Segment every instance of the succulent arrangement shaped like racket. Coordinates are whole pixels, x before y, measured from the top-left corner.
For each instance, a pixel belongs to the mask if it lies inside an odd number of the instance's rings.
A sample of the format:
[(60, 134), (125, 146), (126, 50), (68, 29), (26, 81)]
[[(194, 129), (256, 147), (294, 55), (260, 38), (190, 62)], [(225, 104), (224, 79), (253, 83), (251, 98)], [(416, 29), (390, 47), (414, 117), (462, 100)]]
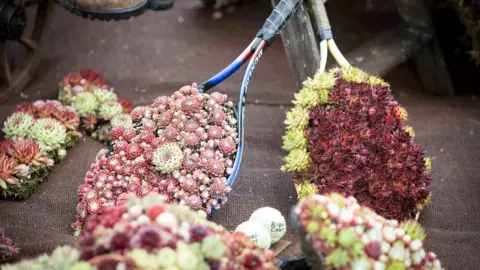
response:
[(3, 130), (6, 140), (0, 142), (0, 197), (11, 199), (26, 199), (36, 191), (39, 185), (48, 174), (55, 162), (65, 158), (68, 148), (72, 147), (81, 135), (77, 130), (80, 123), (80, 118), (72, 107), (62, 105), (58, 100), (39, 100), (32, 103), (20, 104), (8, 118), (4, 121)]
[(131, 126), (131, 119), (129, 115), (133, 105), (128, 101), (118, 98), (113, 88), (105, 84), (104, 76), (90, 69), (83, 69), (78, 73), (69, 73), (59, 84), (60, 87), (58, 99), (64, 104), (72, 106), (77, 111), (81, 118), (81, 130), (85, 132), (92, 137), (104, 143), (110, 142), (109, 132), (112, 126), (116, 126), (120, 125), (126, 127)]
[(49, 257), (41, 257), (35, 260), (22, 262), (1, 267), (6, 270), (23, 269), (58, 269), (54, 266), (62, 265), (70, 269), (130, 269), (277, 269), (274, 258), (275, 254), (271, 251), (260, 248), (254, 244), (242, 233), (230, 233), (222, 227), (206, 220), (204, 212), (196, 212), (185, 206), (165, 203), (164, 196), (155, 193), (151, 193), (141, 199), (135, 196), (129, 197), (124, 204), (106, 208), (102, 214), (91, 216), (87, 219), (85, 229), (79, 237), (74, 247), (60, 247)]
[(412, 220), (400, 223), (395, 220), (387, 220), (366, 207), (361, 206), (354, 197), (345, 197), (337, 193), (332, 193), (326, 196), (320, 195), (312, 195), (301, 199), (292, 213), (302, 234), (301, 239), (303, 248), (311, 265), (312, 269), (401, 269), (442, 270), (441, 264), (434, 253), (425, 251), (423, 244), (425, 233), (423, 229), (416, 221)]
[(413, 217), (429, 202), (431, 177), (429, 173), (431, 162), (425, 155), (421, 147), (413, 142), (414, 129), (406, 125), (407, 113), (393, 98), (389, 85), (377, 77), (371, 76), (356, 68), (348, 67), (316, 75), (304, 83), (304, 87), (295, 97), (295, 107), (288, 112), (286, 122), (287, 128), (283, 148), (289, 152), (285, 159), (284, 171), (293, 172), (293, 177), (300, 197), (318, 193), (323, 194), (338, 192), (348, 196), (355, 196), (361, 205), (369, 207), (384, 217), (401, 221)]
[(127, 192), (132, 192), (141, 197), (153, 191), (165, 195), (168, 201), (186, 205), (195, 210), (202, 210), (209, 214), (227, 201), (227, 195), (231, 190), (226, 178), (231, 174), (238, 142), (236, 124), (232, 107), (233, 103), (226, 100), (227, 96), (217, 92), (210, 94), (200, 93), (195, 85), (183, 87), (172, 95), (158, 97), (151, 106), (136, 107), (132, 112), (133, 125), (129, 127), (116, 126), (111, 129), (110, 136), (114, 140), (109, 150), (102, 149), (86, 175), (85, 182), (78, 190), (77, 221), (73, 226), (75, 230), (80, 231), (88, 215), (101, 213), (105, 206), (122, 204)]
[[(421, 146), (413, 142), (414, 129), (406, 124), (408, 113), (393, 97), (389, 84), (378, 78), (350, 65), (335, 44), (323, 0), (312, 0), (310, 4), (319, 35), (321, 56), (318, 71), (313, 78), (305, 81), (303, 89), (295, 95), (294, 106), (286, 115), (287, 134), (283, 137), (283, 149), (288, 151), (282, 171), (293, 173), (293, 178), (300, 198), (311, 194), (337, 192), (347, 196), (354, 196), (362, 206), (369, 207), (382, 216), (389, 219), (405, 220), (415, 216), (430, 202), (431, 160), (425, 154)], [(324, 72), (329, 50), (341, 67)]]

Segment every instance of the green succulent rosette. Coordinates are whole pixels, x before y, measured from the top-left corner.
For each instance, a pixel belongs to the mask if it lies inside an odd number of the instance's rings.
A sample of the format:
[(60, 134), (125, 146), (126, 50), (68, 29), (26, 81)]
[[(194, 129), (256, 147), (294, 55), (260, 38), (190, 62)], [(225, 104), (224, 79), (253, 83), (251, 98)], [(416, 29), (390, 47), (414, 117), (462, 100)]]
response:
[(115, 115), (110, 121), (110, 125), (113, 127), (118, 126), (122, 126), (126, 128), (132, 127), (133, 123), (133, 121), (130, 115), (129, 114), (121, 113), (123, 114)]
[(21, 112), (17, 112), (8, 117), (4, 124), (3, 132), (5, 133), (5, 138), (12, 139), (18, 137), (27, 137), (31, 128), (35, 121), (34, 117), (29, 114)]
[(112, 90), (95, 87), (93, 91), (93, 93), (97, 99), (100, 104), (109, 101), (117, 101), (118, 97), (117, 96)]
[(184, 155), (181, 148), (175, 143), (167, 143), (162, 145), (154, 151), (153, 156), (153, 160), (152, 162), (156, 169), (157, 170), (163, 173), (171, 173), (181, 167)]
[(123, 113), (123, 109), (122, 105), (119, 102), (115, 101), (108, 101), (106, 102), (101, 104), (99, 110), (99, 114), (100, 118), (107, 120), (109, 120), (115, 116)]
[(49, 118), (37, 119), (31, 128), (28, 138), (37, 141), (43, 151), (50, 152), (64, 147), (66, 142), (67, 136), (67, 132), (65, 127), (59, 122), (53, 119)]
[(93, 114), (95, 114), (95, 112), (98, 108), (100, 104), (94, 94), (90, 92), (82, 92), (75, 96), (73, 99), (72, 107), (74, 108), (81, 117), (87, 116)]

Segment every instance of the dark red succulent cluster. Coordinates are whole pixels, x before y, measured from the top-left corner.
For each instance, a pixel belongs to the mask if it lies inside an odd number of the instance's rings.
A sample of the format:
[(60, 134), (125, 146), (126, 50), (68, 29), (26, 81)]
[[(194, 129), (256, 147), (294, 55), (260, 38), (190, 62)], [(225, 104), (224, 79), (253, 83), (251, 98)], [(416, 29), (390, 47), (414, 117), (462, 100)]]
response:
[(310, 154), (311, 164), (306, 172), (296, 173), (295, 178), (301, 180), (310, 179), (317, 187), (321, 194), (327, 194), (331, 192), (339, 192), (346, 196), (353, 196), (363, 205), (371, 208), (386, 218), (402, 220), (412, 216), (429, 196), (429, 185), (432, 177), (425, 172), (424, 152), (420, 145), (413, 143), (411, 135), (405, 130), (406, 111), (393, 99), (389, 86), (373, 85), (369, 83), (354, 83), (338, 78), (335, 86), (329, 91), (328, 104), (320, 104), (311, 109), (309, 116), (309, 123), (305, 131), (308, 143), (308, 150)]

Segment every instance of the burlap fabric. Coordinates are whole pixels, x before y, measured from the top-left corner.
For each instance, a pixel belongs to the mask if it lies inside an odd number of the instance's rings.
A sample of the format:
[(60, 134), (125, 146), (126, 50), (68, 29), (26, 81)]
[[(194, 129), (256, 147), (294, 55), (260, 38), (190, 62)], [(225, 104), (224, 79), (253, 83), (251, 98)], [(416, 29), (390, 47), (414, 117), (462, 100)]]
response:
[[(67, 72), (89, 67), (104, 72), (123, 98), (131, 100), (137, 105), (150, 103), (156, 96), (170, 93), (187, 83), (204, 80), (233, 59), (249, 41), (269, 11), (267, 4), (258, 4), (254, 11), (239, 10), (221, 22), (211, 21), (209, 12), (195, 9), (196, 1), (184, 0), (178, 2), (175, 9), (162, 13), (149, 13), (130, 21), (110, 23), (91, 22), (70, 15), (58, 8), (39, 72), (34, 81), (25, 91), (28, 100), (55, 98), (57, 90), (56, 84)], [(447, 269), (480, 269), (478, 247), (480, 243), (480, 186), (478, 182), (480, 171), (480, 112), (478, 99), (467, 97), (442, 99), (423, 94), (413, 69), (406, 65), (395, 69), (386, 79), (392, 83), (396, 97), (408, 110), (411, 124), (417, 132), (416, 141), (422, 144), (433, 161), (432, 204), (422, 213), (420, 221), (426, 228), (428, 249), (436, 252)], [(293, 80), (280, 42), (276, 42), (267, 52), (258, 66), (249, 91), (246, 127), (246, 146), (243, 166), (228, 203), (217, 212), (214, 220), (232, 230), (258, 207), (269, 206), (277, 208), (287, 217), (290, 209), (296, 202), (295, 191), (288, 174), (281, 173), (279, 169), (282, 164), (281, 136), (284, 131), (284, 114), (295, 90)], [(88, 137), (84, 139), (68, 152), (67, 159), (56, 166), (37, 194), (23, 202), (0, 201), (0, 225), (19, 246), (24, 258), (51, 251), (57, 245), (72, 243), (70, 224), (75, 221), (76, 191), (95, 155), (104, 146)], [(365, 22), (361, 32), (353, 21), (346, 21), (339, 16), (352, 11), (341, 11), (331, 7), (332, 25), (336, 25), (339, 46), (348, 50), (369, 37), (382, 25), (379, 18), (358, 18)], [(234, 100), (242, 75), (237, 74), (216, 89), (229, 94)], [(2, 122), (15, 105), (26, 100), (18, 95), (0, 105), (0, 118)], [(300, 250), (290, 229), (285, 239), (293, 242), (279, 257), (296, 256)]]

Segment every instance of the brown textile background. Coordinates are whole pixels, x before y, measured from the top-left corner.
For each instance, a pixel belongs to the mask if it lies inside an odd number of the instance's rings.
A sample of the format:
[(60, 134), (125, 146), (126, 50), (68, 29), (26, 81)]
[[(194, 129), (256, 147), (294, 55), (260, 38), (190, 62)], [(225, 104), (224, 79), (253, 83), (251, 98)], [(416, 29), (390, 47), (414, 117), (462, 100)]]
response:
[[(255, 4), (253, 10), (242, 8), (222, 21), (211, 21), (209, 12), (197, 8), (198, 0), (177, 0), (175, 8), (169, 12), (149, 13), (129, 21), (106, 23), (89, 21), (75, 17), (58, 8), (43, 57), (43, 61), (35, 79), (25, 91), (28, 100), (55, 98), (57, 89), (56, 84), (67, 72), (89, 67), (104, 72), (123, 98), (133, 101), (136, 105), (150, 103), (156, 96), (171, 93), (187, 83), (204, 80), (231, 61), (246, 46), (269, 11), (267, 4)], [(480, 242), (480, 184), (480, 108), (479, 100), (471, 96), (448, 99), (438, 98), (423, 94), (414, 71), (410, 66), (404, 65), (391, 72), (386, 79), (392, 83), (396, 97), (408, 110), (411, 124), (417, 132), (416, 141), (424, 146), (428, 154), (434, 158), (433, 163), (432, 204), (421, 214), (421, 223), (427, 228), (427, 249), (436, 252), (447, 269), (480, 269), (480, 259), (478, 249)], [(295, 90), (293, 80), (280, 42), (275, 42), (259, 64), (250, 87), (246, 125), (246, 145), (243, 167), (228, 203), (219, 210), (214, 220), (232, 230), (240, 223), (246, 220), (257, 207), (270, 206), (277, 208), (287, 217), (290, 209), (295, 203), (295, 191), (288, 174), (281, 173), (279, 169), (282, 164), (281, 136), (284, 130), (284, 114)], [(70, 224), (75, 221), (76, 191), (96, 153), (104, 146), (90, 138), (86, 138), (68, 152), (67, 159), (56, 166), (37, 194), (23, 202), (0, 201), (0, 225), (19, 247), (24, 258), (51, 251), (57, 245), (72, 243)], [(374, 34), (380, 28), (389, 26), (384, 17), (361, 14), (354, 9), (342, 10), (334, 1), (329, 9), (340, 48), (347, 51)], [(217, 88), (235, 100), (242, 74), (237, 74)], [(25, 99), (17, 95), (0, 106), (0, 120), (4, 120), (14, 107)], [(285, 239), (294, 242), (279, 257), (296, 256), (300, 250), (290, 229)], [(357, 20), (364, 22), (360, 29)]]

